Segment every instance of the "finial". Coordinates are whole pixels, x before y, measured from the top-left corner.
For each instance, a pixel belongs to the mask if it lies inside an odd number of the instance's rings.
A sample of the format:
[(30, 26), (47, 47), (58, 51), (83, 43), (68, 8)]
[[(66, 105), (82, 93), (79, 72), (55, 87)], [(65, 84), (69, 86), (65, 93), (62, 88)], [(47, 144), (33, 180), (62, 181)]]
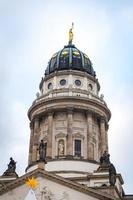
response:
[(74, 23), (72, 21), (72, 26), (69, 31), (69, 45), (71, 45), (73, 40), (73, 32), (72, 32), (74, 27)]

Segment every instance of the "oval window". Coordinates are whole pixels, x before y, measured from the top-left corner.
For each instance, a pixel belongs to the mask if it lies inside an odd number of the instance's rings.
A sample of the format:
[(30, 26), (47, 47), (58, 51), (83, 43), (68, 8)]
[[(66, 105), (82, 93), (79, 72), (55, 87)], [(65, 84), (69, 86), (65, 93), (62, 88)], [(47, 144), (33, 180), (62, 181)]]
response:
[(52, 89), (52, 83), (49, 83), (48, 85), (48, 89)]
[(66, 84), (66, 80), (65, 79), (61, 79), (63, 80), (60, 80), (60, 85), (64, 86)]
[(75, 83), (78, 87), (79, 86), (81, 85), (81, 81), (77, 79), (76, 81), (75, 79)]
[(92, 91), (93, 89), (93, 88), (92, 84), (87, 85), (89, 86), (89, 90)]

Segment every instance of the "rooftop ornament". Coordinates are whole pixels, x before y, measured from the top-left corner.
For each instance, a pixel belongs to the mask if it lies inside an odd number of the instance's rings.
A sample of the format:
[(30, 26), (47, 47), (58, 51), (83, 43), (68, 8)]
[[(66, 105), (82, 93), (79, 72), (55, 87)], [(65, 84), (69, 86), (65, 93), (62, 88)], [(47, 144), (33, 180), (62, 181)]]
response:
[(74, 23), (72, 23), (72, 26), (69, 31), (69, 45), (72, 45), (73, 37), (73, 33)]
[(8, 167), (6, 171), (4, 172), (2, 176), (16, 176), (17, 177), (18, 176), (15, 170), (16, 170), (16, 163), (11, 156), (9, 164), (7, 165)]

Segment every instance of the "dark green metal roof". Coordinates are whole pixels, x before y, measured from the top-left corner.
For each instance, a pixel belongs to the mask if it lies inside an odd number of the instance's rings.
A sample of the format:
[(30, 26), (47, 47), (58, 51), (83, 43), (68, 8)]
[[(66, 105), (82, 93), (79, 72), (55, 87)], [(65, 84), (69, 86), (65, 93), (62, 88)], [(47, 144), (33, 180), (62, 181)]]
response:
[(62, 50), (54, 54), (50, 60), (48, 64), (48, 66), (46, 70), (45, 69), (45, 74), (46, 76), (56, 71), (67, 70), (72, 69), (70, 70), (75, 70), (84, 71), (91, 75), (91, 76), (95, 77), (95, 71), (93, 69), (92, 64), (90, 60), (87, 55), (76, 48), (73, 44), (68, 44), (70, 45), (64, 46), (64, 48)]

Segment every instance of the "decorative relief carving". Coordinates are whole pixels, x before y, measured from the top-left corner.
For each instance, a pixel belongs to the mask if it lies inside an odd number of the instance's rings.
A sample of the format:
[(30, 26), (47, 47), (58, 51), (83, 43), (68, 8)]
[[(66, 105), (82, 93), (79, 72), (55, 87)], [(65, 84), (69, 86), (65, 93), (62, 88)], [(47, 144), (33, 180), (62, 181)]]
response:
[(57, 127), (54, 129), (59, 130), (66, 130), (68, 128), (66, 127)]
[(54, 119), (55, 117), (55, 120), (61, 121), (59, 120), (63, 121), (61, 120), (66, 120), (66, 113), (64, 112), (58, 112), (60, 113), (56, 113)]
[(94, 143), (90, 143), (90, 158), (93, 159), (94, 159), (94, 155), (95, 149), (94, 151), (95, 148)]
[(84, 136), (83, 135), (79, 133), (76, 133), (72, 135), (74, 139), (75, 138), (80, 138), (84, 139)]
[(66, 127), (67, 126), (67, 122), (63, 120), (59, 120), (61, 121), (56, 121), (55, 124), (56, 127)]
[(73, 130), (84, 131), (84, 128), (74, 127), (73, 126)]
[(84, 122), (86, 120), (85, 115), (84, 113), (74, 113), (74, 118), (73, 116), (74, 121), (80, 121)]
[(45, 135), (43, 136), (47, 135), (47, 131), (49, 130), (44, 130), (46, 131), (42, 131), (42, 135)]
[(56, 134), (55, 137), (56, 138), (63, 138), (67, 136), (67, 134), (61, 132), (61, 133)]
[(80, 122), (81, 123), (85, 121), (81, 119), (80, 119), (74, 119), (74, 122)]
[(36, 143), (37, 143), (38, 139), (39, 139), (39, 135), (34, 135), (34, 137), (33, 142)]
[(69, 200), (69, 196), (67, 192), (66, 191), (59, 193), (54, 194), (56, 193), (52, 193), (52, 191), (48, 188), (50, 187), (45, 186), (42, 190), (41, 192), (40, 190), (40, 195), (39, 193), (38, 197), (41, 196), (41, 199), (44, 200)]
[(46, 135), (43, 137), (41, 138), (45, 141), (43, 142), (47, 141), (47, 135)]
[(74, 126), (77, 127), (84, 127), (86, 125), (84, 123), (80, 121), (79, 122), (75, 122), (74, 120)]
[(92, 139), (93, 143), (97, 144), (96, 143), (96, 140), (94, 136)]
[(48, 132), (46, 131), (42, 131), (40, 135), (40, 138), (44, 140), (48, 140), (47, 139)]

